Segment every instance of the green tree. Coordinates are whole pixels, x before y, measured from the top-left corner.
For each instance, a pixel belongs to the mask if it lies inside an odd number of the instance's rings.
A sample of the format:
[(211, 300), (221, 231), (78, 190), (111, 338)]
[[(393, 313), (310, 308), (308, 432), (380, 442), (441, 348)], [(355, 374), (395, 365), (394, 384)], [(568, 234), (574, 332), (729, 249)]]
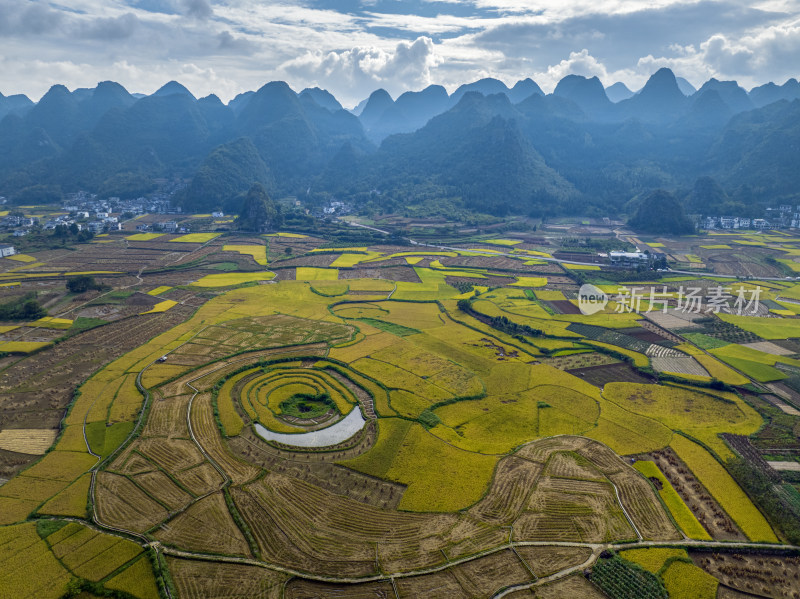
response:
[(95, 281), (94, 277), (87, 275), (82, 275), (68, 279), (66, 285), (67, 290), (73, 293), (82, 293), (94, 289), (100, 289), (101, 286)]

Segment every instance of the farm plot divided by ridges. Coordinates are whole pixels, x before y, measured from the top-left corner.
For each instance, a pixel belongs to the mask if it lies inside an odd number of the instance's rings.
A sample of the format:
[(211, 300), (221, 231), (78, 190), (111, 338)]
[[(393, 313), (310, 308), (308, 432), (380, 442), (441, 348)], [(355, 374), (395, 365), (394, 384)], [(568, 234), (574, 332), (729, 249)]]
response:
[[(450, 260), (481, 257), (452, 255), (424, 256), (417, 267), (389, 265), (419, 279), (382, 284), (357, 279), (288, 281), (215, 292), (152, 284), (144, 286), (181, 302), (192, 293), (216, 294), (182, 324), (158, 335), (88, 378), (68, 415), (56, 450), (0, 488), (0, 510), (6, 523), (20, 522), (36, 510), (39, 516), (85, 518), (94, 458), (87, 451), (111, 457), (96, 476), (92, 499), (99, 522), (156, 538), (164, 547), (206, 554), (207, 564), (170, 556), (167, 561), (178, 591), (189, 596), (228, 593), (227, 581), (247, 577), (234, 590), (291, 596), (327, 592), (326, 586), (274, 572), (213, 560), (212, 555), (244, 557), (318, 576), (381, 576), (432, 568), (442, 570), (396, 580), (399, 592), (419, 596), (445, 588), (453, 596), (488, 596), (509, 584), (529, 584), (534, 578), (588, 561), (584, 548), (506, 548), (509, 541), (604, 543), (642, 540), (681, 542), (681, 530), (693, 538), (742, 538), (773, 542), (777, 539), (764, 518), (709, 451), (679, 434), (691, 435), (723, 459), (732, 455), (718, 434), (748, 435), (761, 430), (762, 416), (735, 393), (700, 387), (716, 372), (699, 348), (637, 323), (634, 314), (592, 318), (573, 313), (570, 293), (513, 288), (511, 275), (476, 266), (449, 267)], [(139, 545), (94, 532), (97, 540), (61, 539), (65, 571), (96, 578), (109, 589), (133, 590), (141, 573), (141, 596), (152, 597), (151, 571)], [(729, 537), (691, 511), (693, 502), (656, 455), (672, 446), (732, 524)], [(252, 425), (301, 434), (325, 428), (358, 410), (367, 421), (353, 437), (335, 446), (303, 448), (262, 440)], [(282, 275), (352, 274), (387, 260), (405, 261), (406, 255), (363, 263), (353, 249), (339, 271), (310, 262), (275, 269)], [(709, 349), (728, 358), (793, 367), (789, 356), (746, 348), (744, 357), (727, 344)], [(696, 570), (670, 565), (664, 569), (663, 583), (678, 589), (680, 577), (699, 576)], [(470, 312), (458, 300), (475, 276), (486, 277)], [(354, 592), (395, 592), (381, 581), (350, 589)], [(653, 369), (684, 375), (682, 386), (657, 379)], [(226, 249), (261, 256), (253, 239)], [(174, 304), (167, 312), (134, 318), (166, 318), (187, 306)], [(252, 273), (233, 272), (210, 276), (232, 279)], [(480, 554), (481, 558), (454, 565), (447, 562)], [(636, 470), (619, 454), (639, 458)], [(219, 260), (221, 245), (206, 246)], [(148, 307), (167, 299), (149, 296)], [(148, 393), (136, 389), (137, 377)]]

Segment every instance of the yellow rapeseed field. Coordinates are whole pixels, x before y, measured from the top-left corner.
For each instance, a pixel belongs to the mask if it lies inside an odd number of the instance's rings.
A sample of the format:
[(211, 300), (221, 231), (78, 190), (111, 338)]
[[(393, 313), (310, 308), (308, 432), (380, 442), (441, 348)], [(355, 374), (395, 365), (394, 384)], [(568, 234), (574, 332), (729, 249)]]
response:
[(542, 287), (547, 285), (547, 278), (543, 277), (535, 277), (519, 276), (515, 282), (511, 284), (512, 286), (527, 287)]

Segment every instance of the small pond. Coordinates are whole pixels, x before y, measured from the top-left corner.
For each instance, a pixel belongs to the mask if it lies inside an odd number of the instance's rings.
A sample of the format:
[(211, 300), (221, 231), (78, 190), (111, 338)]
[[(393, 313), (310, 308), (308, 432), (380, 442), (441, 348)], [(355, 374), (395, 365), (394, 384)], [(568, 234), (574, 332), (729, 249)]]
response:
[(267, 440), (297, 447), (324, 447), (336, 445), (350, 438), (363, 428), (366, 422), (362, 415), (361, 410), (356, 407), (344, 418), (326, 428), (305, 433), (279, 433), (271, 431), (259, 424), (254, 425), (258, 435)]

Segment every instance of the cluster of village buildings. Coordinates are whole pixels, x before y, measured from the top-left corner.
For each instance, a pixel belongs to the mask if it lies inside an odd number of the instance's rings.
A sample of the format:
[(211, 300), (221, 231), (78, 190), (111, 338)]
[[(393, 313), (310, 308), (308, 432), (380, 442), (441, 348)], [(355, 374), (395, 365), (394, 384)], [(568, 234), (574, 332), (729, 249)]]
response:
[(701, 227), (708, 230), (719, 229), (749, 229), (758, 230), (800, 228), (800, 206), (781, 205), (776, 208), (766, 208), (764, 218), (751, 218), (736, 216), (704, 216)]
[[(88, 231), (95, 234), (122, 229), (123, 215), (130, 219), (147, 213), (169, 215), (182, 213), (181, 208), (173, 205), (170, 199), (174, 191), (168, 192), (156, 192), (147, 197), (123, 200), (117, 197), (99, 199), (96, 194), (91, 194), (83, 191), (69, 194), (60, 209), (66, 214), (47, 219), (31, 215), (8, 215), (0, 219), (0, 229), (12, 230), (15, 237), (26, 236), (33, 228), (40, 227), (46, 231), (55, 229), (59, 226), (75, 226), (78, 231)], [(175, 220), (169, 219), (162, 222), (148, 225), (142, 224), (135, 227), (140, 231), (147, 231), (153, 229), (169, 233), (179, 233), (188, 232), (187, 228), (179, 226)]]

